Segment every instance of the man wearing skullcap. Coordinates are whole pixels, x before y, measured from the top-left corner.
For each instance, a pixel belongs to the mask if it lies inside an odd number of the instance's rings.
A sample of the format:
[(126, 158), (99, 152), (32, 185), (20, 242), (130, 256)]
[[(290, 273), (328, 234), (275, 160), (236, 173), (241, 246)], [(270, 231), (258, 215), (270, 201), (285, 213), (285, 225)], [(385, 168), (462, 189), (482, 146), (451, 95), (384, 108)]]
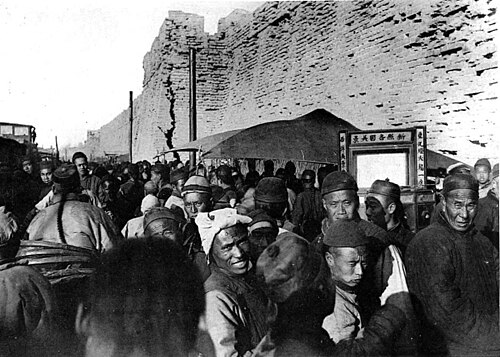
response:
[(183, 230), (183, 246), (188, 256), (193, 261), (200, 271), (203, 282), (207, 279), (210, 274), (210, 270), (207, 264), (206, 257), (201, 245), (201, 239), (198, 228), (194, 220), (200, 212), (211, 212), (213, 205), (212, 190), (207, 179), (203, 176), (193, 175), (186, 182), (183, 188), (182, 193), (185, 214), (187, 215), (188, 220)]
[(164, 206), (171, 209), (174, 205), (184, 210), (184, 203), (182, 197), (182, 190), (186, 181), (188, 178), (188, 172), (183, 168), (173, 170), (170, 174), (170, 184), (172, 185), (173, 189), (171, 196), (167, 200)]
[(251, 258), (255, 263), (265, 248), (275, 241), (278, 234), (278, 227), (275, 219), (271, 217), (262, 209), (251, 211), (248, 215), (252, 220), (248, 225), (250, 253)]
[(401, 193), (400, 186), (387, 180), (376, 180), (371, 186), (367, 193), (365, 201), (366, 213), (367, 219), (381, 228), (387, 231), (390, 242), (400, 249), (403, 255), (404, 255), (407, 246), (416, 234), (411, 232), (406, 221), (404, 209), (400, 199)]
[[(335, 285), (335, 303), (333, 313), (325, 318), (323, 322), (323, 327), (328, 333), (331, 339), (336, 343), (344, 339), (355, 339), (368, 320), (368, 316), (362, 316), (360, 305), (358, 300), (359, 286), (365, 276), (368, 265), (373, 263), (369, 262), (370, 254), (370, 240), (355, 222), (340, 220), (332, 223), (325, 235), (324, 242), (324, 256), (329, 269), (331, 278)], [(369, 310), (365, 306), (363, 310)]]
[(488, 159), (482, 158), (475, 163), (474, 168), (474, 174), (479, 184), (479, 199), (486, 197), (487, 194), (491, 187), (490, 175), (491, 171), (491, 165)]
[(352, 221), (372, 240), (373, 254), (378, 257), (377, 262), (371, 275), (373, 280), (375, 294), (379, 297), (382, 305), (392, 295), (399, 296), (399, 308), (405, 312), (407, 319), (405, 329), (393, 345), (393, 354), (411, 354), (415, 352), (416, 327), (414, 323), (414, 313), (408, 292), (405, 269), (400, 251), (392, 244), (386, 231), (372, 223), (361, 219), (358, 212), (359, 207), (358, 186), (353, 177), (348, 172), (332, 172), (325, 177), (321, 191), (323, 198), (323, 205), (328, 216), (323, 220), (322, 232), (314, 242), (321, 252), (324, 237), (330, 226), (335, 222), (341, 220)]
[(213, 342), (217, 356), (242, 356), (251, 353), (266, 333), (266, 313), (267, 299), (258, 286), (252, 269), (253, 264), (249, 258), (249, 254), (247, 224), (251, 222), (251, 218), (239, 215), (235, 209), (226, 208), (220, 210), (199, 213), (195, 220), (200, 232), (203, 249), (209, 258), (210, 266), (212, 273), (205, 283), (206, 301), (206, 323), (208, 332)]
[(31, 267), (20, 264), (15, 264), (14, 259), (18, 250), (20, 242), (16, 232), (18, 227), (10, 213), (6, 213), (4, 207), (0, 207), (0, 333), (0, 343), (2, 347), (2, 354), (11, 355), (22, 355), (27, 343), (34, 343), (33, 339), (44, 342), (52, 337), (50, 332), (56, 325), (56, 300), (49, 281), (36, 270)]
[(27, 230), (28, 235), (30, 240), (41, 240), (69, 244), (102, 252), (109, 249), (118, 243), (123, 238), (109, 216), (101, 209), (88, 202), (88, 196), (82, 194), (79, 175), (75, 165), (62, 164), (53, 174), (54, 186), (52, 204), (42, 210), (34, 217)]
[(478, 204), (478, 213), (474, 220), (474, 224), (481, 233), (487, 237), (498, 250), (499, 246), (499, 201), (498, 196), (499, 188), (499, 184), (498, 180), (499, 176), (499, 165), (495, 164), (491, 173), (491, 187), (485, 198), (480, 198)]
[(175, 206), (171, 209), (164, 207), (153, 207), (146, 212), (143, 218), (144, 237), (155, 237), (166, 238), (176, 242), (177, 244), (182, 245), (183, 238), (182, 233), (182, 229), (185, 223), (183, 211), (179, 207)]
[(314, 187), (316, 176), (314, 171), (310, 170), (304, 170), (301, 177), (303, 192), (298, 194), (292, 214), (292, 221), (295, 226), (298, 233), (302, 236), (311, 241), (321, 232), (321, 223), (325, 215), (325, 214), (322, 204), (320, 191)]
[(419, 313), (422, 325), (424, 355), (434, 354), (456, 356), (500, 356), (499, 311), (498, 252), (487, 238), (476, 229), (473, 222), (477, 213), (479, 184), (473, 176), (468, 174), (456, 174), (447, 177), (444, 182), (441, 198), (443, 209), (439, 212), (438, 221), (418, 232), (407, 249), (406, 262), (410, 290), (423, 310)]
[(274, 219), (275, 219), (279, 228), (279, 233), (282, 233), (286, 231), (293, 231), (295, 227), (292, 222), (287, 220), (287, 214), (289, 210), (288, 194), (285, 181), (277, 177), (264, 177), (259, 182), (255, 190), (254, 196), (256, 209), (262, 209)]
[(340, 341), (336, 345), (322, 326), (324, 318), (332, 313), (335, 302), (335, 295), (329, 285), (335, 284), (327, 272), (324, 261), (316, 248), (305, 239), (291, 232), (284, 232), (278, 236), (276, 241), (267, 247), (257, 261), (257, 276), (263, 281), (266, 294), (275, 305), (270, 305), (270, 331), (256, 348), (255, 355), (260, 356), (365, 356), (386, 355), (394, 337), (404, 326), (404, 313), (389, 300), (386, 304), (373, 315), (360, 338)]
[[(140, 238), (144, 237), (144, 229), (143, 225), (144, 217), (143, 217), (148, 211), (154, 207), (160, 207), (160, 203), (157, 197), (152, 194), (147, 194), (143, 199), (141, 203), (141, 210), (142, 216), (133, 218), (128, 221), (125, 225), (121, 231), (122, 235), (127, 239), (132, 238)], [(145, 186), (146, 188), (147, 182)]]

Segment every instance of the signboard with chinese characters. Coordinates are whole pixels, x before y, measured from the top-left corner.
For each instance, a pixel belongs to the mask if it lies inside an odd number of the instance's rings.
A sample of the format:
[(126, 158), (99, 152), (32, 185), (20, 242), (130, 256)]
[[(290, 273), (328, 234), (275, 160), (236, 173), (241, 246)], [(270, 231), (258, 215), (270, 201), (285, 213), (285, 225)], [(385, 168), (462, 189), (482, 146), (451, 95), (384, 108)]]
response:
[(416, 161), (417, 183), (417, 187), (424, 187), (426, 183), (426, 142), (425, 127), (416, 127)]
[(387, 143), (393, 144), (404, 143), (412, 142), (412, 131), (407, 130), (397, 131), (391, 131), (376, 131), (372, 132), (352, 133), (350, 137), (349, 145), (367, 145)]
[(339, 135), (339, 139), (340, 165), (340, 170), (343, 171), (347, 171), (346, 160), (346, 133), (345, 131), (340, 131)]
[(369, 187), (375, 179), (387, 179), (403, 187), (423, 188), (426, 184), (426, 134), (425, 127), (408, 128), (389, 130), (374, 130), (350, 132), (342, 131), (339, 134), (340, 169), (351, 173), (357, 181), (360, 188)]

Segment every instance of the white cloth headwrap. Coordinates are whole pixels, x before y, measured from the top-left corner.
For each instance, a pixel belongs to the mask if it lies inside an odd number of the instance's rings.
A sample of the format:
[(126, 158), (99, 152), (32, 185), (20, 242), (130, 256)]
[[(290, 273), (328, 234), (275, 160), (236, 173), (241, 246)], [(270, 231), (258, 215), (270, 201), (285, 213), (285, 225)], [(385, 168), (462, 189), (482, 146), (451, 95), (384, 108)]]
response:
[(216, 235), (222, 230), (233, 226), (238, 223), (247, 224), (253, 220), (250, 217), (237, 214), (236, 209), (230, 208), (225, 208), (209, 212), (199, 212), (196, 218), (195, 222), (198, 228), (200, 234), (202, 246), (205, 253), (208, 257), (212, 244)]
[(149, 210), (154, 207), (160, 207), (160, 202), (157, 197), (151, 194), (147, 194), (143, 199), (141, 203), (141, 212), (144, 214)]

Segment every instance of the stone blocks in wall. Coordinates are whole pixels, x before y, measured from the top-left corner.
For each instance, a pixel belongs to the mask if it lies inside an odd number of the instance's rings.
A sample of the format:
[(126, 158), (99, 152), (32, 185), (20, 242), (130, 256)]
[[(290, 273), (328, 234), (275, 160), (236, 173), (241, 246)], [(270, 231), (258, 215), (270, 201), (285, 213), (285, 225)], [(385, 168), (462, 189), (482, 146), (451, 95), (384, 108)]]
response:
[[(458, 159), (472, 164), (479, 157), (495, 157), (499, 150), (494, 118), (498, 115), (498, 58), (494, 37), (498, 31), (493, 4), (485, 0), (469, 1), (414, 1), (375, 0), (367, 1), (287, 2), (267, 2), (251, 14), (237, 11), (219, 22), (219, 33), (210, 36), (203, 31), (203, 19), (197, 15), (170, 12), (144, 61), (144, 91), (135, 101), (134, 159), (149, 159), (169, 146), (188, 142), (189, 96), (189, 46), (197, 49), (197, 91), (198, 137), (278, 119), (291, 119), (317, 108), (323, 108), (361, 128), (379, 129), (420, 125), (427, 125), (429, 148), (446, 153), (455, 153)], [(101, 146), (108, 148), (123, 147), (123, 141), (128, 132), (125, 112), (101, 129)]]

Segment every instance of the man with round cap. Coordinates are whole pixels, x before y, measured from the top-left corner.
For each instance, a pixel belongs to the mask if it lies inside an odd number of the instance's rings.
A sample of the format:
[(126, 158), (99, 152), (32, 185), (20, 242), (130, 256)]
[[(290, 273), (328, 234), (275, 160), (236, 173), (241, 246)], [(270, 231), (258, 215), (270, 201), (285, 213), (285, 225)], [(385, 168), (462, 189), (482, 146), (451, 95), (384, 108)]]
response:
[(400, 296), (399, 303), (399, 308), (404, 311), (407, 317), (407, 322), (404, 330), (395, 343), (393, 353), (400, 354), (411, 354), (415, 352), (416, 327), (414, 323), (414, 313), (412, 304), (409, 296), (405, 270), (400, 251), (392, 244), (386, 231), (372, 223), (361, 219), (358, 212), (359, 206), (358, 186), (355, 180), (349, 173), (344, 171), (329, 173), (324, 179), (321, 191), (323, 199), (323, 204), (327, 215), (322, 224), (322, 232), (314, 242), (317, 247), (321, 252), (324, 237), (330, 226), (337, 221), (352, 221), (371, 239), (373, 254), (378, 257), (372, 273), (374, 288), (374, 294), (379, 297), (382, 304), (393, 295)]
[(207, 179), (203, 176), (193, 175), (186, 182), (182, 190), (182, 194), (184, 209), (190, 220), (194, 220), (199, 212), (208, 212), (213, 208), (212, 191), (210, 185)]
[(123, 238), (109, 216), (101, 209), (88, 202), (88, 196), (81, 194), (82, 190), (79, 175), (75, 165), (62, 164), (53, 174), (54, 186), (52, 204), (43, 209), (34, 217), (27, 230), (28, 235), (30, 240), (42, 240), (68, 244), (90, 249), (94, 249), (100, 252), (108, 250), (119, 242)]
[(322, 232), (315, 240), (315, 244), (321, 246), (324, 236), (330, 225), (332, 223), (338, 220), (351, 220), (357, 223), (367, 236), (376, 238), (382, 247), (389, 245), (389, 240), (386, 232), (381, 228), (370, 222), (361, 219), (358, 212), (359, 206), (358, 187), (356, 181), (349, 173), (343, 171), (341, 172), (332, 172), (325, 177), (321, 188), (322, 202), (324, 208), (326, 212), (326, 217), (322, 222)]
[(486, 158), (481, 158), (475, 163), (474, 168), (474, 174), (479, 184), (479, 199), (486, 197), (487, 193), (491, 188), (490, 173), (491, 175), (491, 166), (490, 161)]
[(333, 283), (325, 266), (325, 262), (317, 250), (305, 239), (291, 232), (284, 232), (278, 236), (276, 241), (267, 247), (258, 259), (257, 266), (257, 275), (263, 283), (266, 294), (273, 304), (269, 305), (270, 330), (254, 351), (257, 356), (374, 356), (390, 354), (387, 346), (392, 344), (393, 338), (404, 325), (404, 313), (390, 301), (372, 315), (362, 335), (358, 339), (342, 340), (336, 345), (322, 326), (324, 318), (332, 313), (335, 302), (335, 292), (329, 285)]
[[(344, 339), (354, 339), (361, 332), (369, 316), (362, 316), (360, 305), (358, 300), (359, 286), (365, 276), (369, 264), (370, 256), (370, 240), (355, 222), (340, 220), (333, 223), (325, 234), (324, 243), (324, 256), (330, 272), (330, 276), (335, 286), (335, 305), (333, 313), (325, 318), (322, 326), (328, 333), (331, 339), (336, 343)], [(365, 306), (364, 310), (368, 310)]]
[(192, 175), (186, 182), (182, 190), (182, 194), (185, 214), (188, 219), (186, 224), (183, 229), (183, 246), (187, 254), (200, 270), (204, 282), (210, 274), (210, 270), (206, 262), (206, 256), (201, 245), (201, 239), (198, 228), (194, 220), (200, 212), (210, 212), (213, 206), (212, 191), (208, 181), (204, 176)]
[(368, 191), (365, 199), (366, 215), (368, 220), (388, 232), (390, 242), (400, 249), (403, 255), (404, 255), (407, 246), (415, 234), (409, 230), (405, 216), (404, 208), (400, 199), (401, 193), (400, 186), (387, 180), (375, 180)]
[(301, 177), (303, 191), (298, 194), (292, 214), (292, 221), (295, 226), (298, 233), (302, 236), (311, 241), (321, 232), (321, 223), (325, 215), (322, 204), (320, 191), (314, 187), (316, 176), (314, 170), (304, 170)]
[(212, 340), (217, 356), (242, 356), (251, 353), (266, 333), (266, 313), (267, 299), (257, 284), (249, 254), (247, 225), (252, 221), (250, 217), (239, 215), (235, 209), (227, 208), (210, 212), (200, 212), (194, 220), (199, 228), (203, 248), (209, 260), (212, 273), (205, 283), (206, 301), (206, 323), (208, 332)]
[(185, 223), (183, 212), (179, 207), (174, 206), (171, 210), (165, 207), (153, 207), (146, 212), (143, 218), (144, 236), (147, 237), (157, 237), (166, 238), (176, 242), (177, 244), (182, 245), (182, 228)]
[(444, 207), (439, 213), (438, 220), (419, 232), (409, 245), (406, 254), (406, 264), (410, 289), (422, 310), (419, 315), (422, 323), (424, 354), (444, 354), (454, 356), (500, 356), (499, 309), (498, 252), (487, 238), (475, 229), (473, 221), (477, 213), (479, 184), (473, 176), (468, 174), (455, 174), (445, 178), (441, 198)]
[(491, 173), (491, 187), (485, 198), (480, 198), (478, 204), (478, 213), (474, 220), (475, 225), (480, 232), (487, 237), (498, 250), (499, 246), (499, 201), (498, 196), (499, 188), (499, 184), (498, 180), (499, 176), (499, 165), (495, 164)]
[(164, 207), (171, 208), (175, 205), (175, 206), (179, 207), (184, 210), (184, 204), (182, 194), (183, 187), (185, 183), (188, 178), (188, 172), (183, 168), (173, 170), (170, 174), (170, 184), (174, 187), (171, 196), (167, 200)]
[(251, 259), (256, 262), (258, 258), (265, 248), (275, 241), (278, 234), (278, 227), (276, 221), (271, 217), (262, 209), (251, 211), (248, 215), (252, 220), (248, 226), (248, 234)]
[(293, 223), (287, 220), (287, 214), (289, 209), (288, 196), (288, 192), (286, 186), (285, 181), (277, 177), (264, 177), (259, 182), (255, 190), (254, 196), (255, 202), (255, 208), (263, 210), (274, 219), (275, 219), (279, 228), (279, 233), (282, 233), (286, 231), (293, 231), (294, 227)]

